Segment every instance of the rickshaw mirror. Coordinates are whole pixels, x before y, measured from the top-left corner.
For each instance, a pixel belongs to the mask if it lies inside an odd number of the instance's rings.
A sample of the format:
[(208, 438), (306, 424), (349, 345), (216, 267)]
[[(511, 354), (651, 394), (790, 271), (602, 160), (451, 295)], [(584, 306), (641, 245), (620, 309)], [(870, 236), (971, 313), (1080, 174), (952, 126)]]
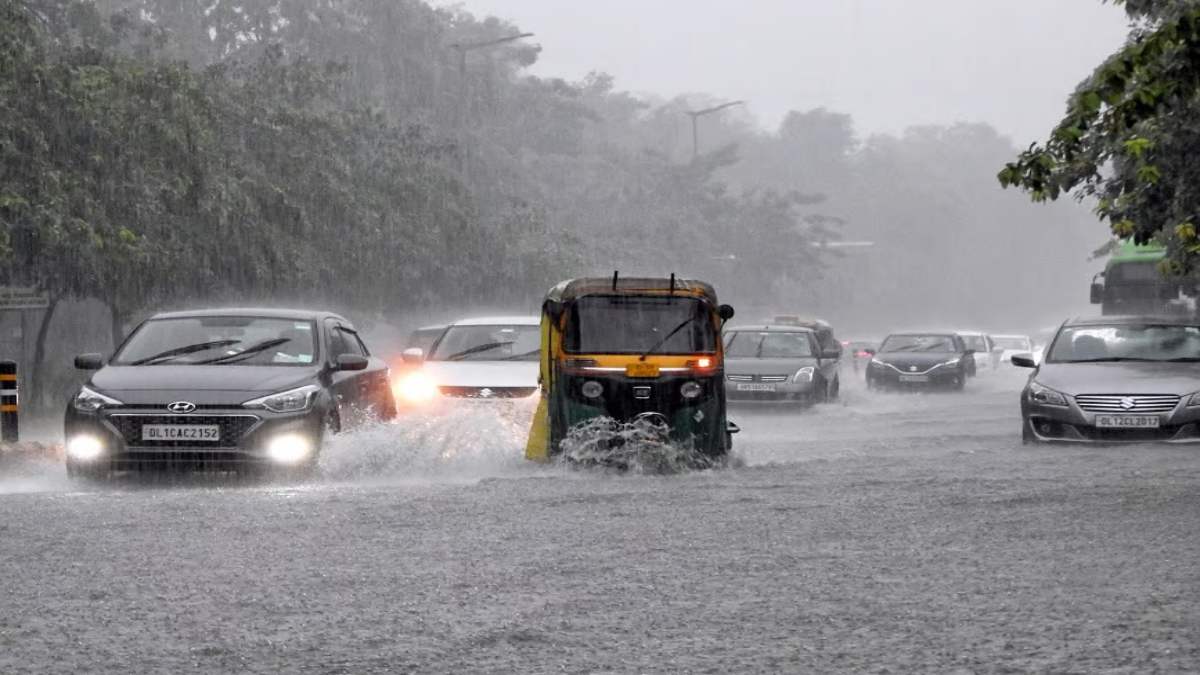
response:
[(718, 307), (718, 314), (722, 321), (727, 321), (734, 317), (735, 311), (731, 305), (723, 304)]

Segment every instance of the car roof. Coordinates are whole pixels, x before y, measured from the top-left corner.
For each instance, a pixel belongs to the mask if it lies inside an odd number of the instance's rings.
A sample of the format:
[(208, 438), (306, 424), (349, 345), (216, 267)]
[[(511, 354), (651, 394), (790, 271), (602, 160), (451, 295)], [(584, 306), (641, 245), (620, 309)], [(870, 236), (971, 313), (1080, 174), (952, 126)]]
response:
[(413, 333), (424, 332), (428, 332), (441, 331), (449, 327), (445, 324), (437, 324), (435, 325), (422, 326), (414, 329)]
[(452, 322), (449, 326), (477, 326), (500, 325), (522, 325), (535, 326), (540, 325), (540, 316), (527, 315), (525, 316), (505, 316), (475, 317), (462, 319)]
[(984, 332), (972, 330), (959, 330), (955, 331), (951, 331), (955, 334), (959, 336), (988, 336), (989, 334)]
[(961, 334), (954, 331), (940, 331), (935, 330), (931, 331), (905, 331), (888, 334), (887, 338), (894, 337), (908, 337), (925, 336), (948, 337), (961, 337)]
[(994, 334), (991, 336), (995, 339), (1002, 338), (1014, 338), (1025, 339), (1027, 340), (1032, 338), (1028, 335), (1022, 334)]
[(1124, 316), (1077, 317), (1064, 322), (1064, 327), (1069, 326), (1122, 325), (1140, 325), (1144, 324), (1190, 326), (1200, 326), (1200, 317), (1167, 315), (1163, 316), (1147, 315), (1132, 315)]
[(725, 332), (753, 331), (761, 332), (814, 333), (813, 329), (803, 326), (763, 324), (749, 324), (736, 326), (726, 327)]
[(346, 321), (344, 317), (329, 311), (297, 309), (273, 308), (258, 308), (238, 307), (236, 308), (211, 308), (157, 313), (150, 317), (150, 320), (184, 318), (215, 317), (251, 317), (274, 318), (306, 320), (318, 320), (326, 318), (331, 318)]

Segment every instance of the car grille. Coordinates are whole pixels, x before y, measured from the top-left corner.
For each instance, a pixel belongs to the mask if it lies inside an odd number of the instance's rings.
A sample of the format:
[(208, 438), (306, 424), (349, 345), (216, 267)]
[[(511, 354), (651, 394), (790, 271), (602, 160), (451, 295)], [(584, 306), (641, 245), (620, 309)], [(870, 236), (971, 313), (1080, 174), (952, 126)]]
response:
[(438, 388), (444, 396), (458, 398), (485, 399), (502, 399), (525, 398), (536, 393), (537, 387), (476, 387), (454, 386), (442, 386)]
[[(245, 434), (259, 422), (259, 417), (252, 415), (165, 415), (113, 414), (109, 418), (128, 446), (159, 448), (198, 447), (237, 447)], [(220, 427), (220, 441), (210, 442), (188, 440), (146, 441), (142, 440), (142, 425), (171, 425), (216, 425)]]
[(1169, 412), (1175, 409), (1179, 402), (1181, 397), (1176, 395), (1076, 395), (1075, 399), (1080, 408), (1088, 412), (1121, 414), (1126, 413), (1144, 414)]
[(790, 375), (727, 375), (727, 380), (734, 382), (785, 382), (789, 379)]

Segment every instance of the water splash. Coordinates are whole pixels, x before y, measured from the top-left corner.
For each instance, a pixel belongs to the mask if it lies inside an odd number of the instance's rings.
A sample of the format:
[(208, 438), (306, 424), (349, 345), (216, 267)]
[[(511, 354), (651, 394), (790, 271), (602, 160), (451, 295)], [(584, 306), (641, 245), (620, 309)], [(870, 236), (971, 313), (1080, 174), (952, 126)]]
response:
[(622, 423), (607, 417), (599, 417), (577, 425), (571, 429), (561, 444), (560, 461), (575, 466), (596, 466), (643, 474), (671, 474), (694, 470), (712, 468), (721, 463), (697, 450), (692, 443), (681, 443), (670, 440), (666, 425), (647, 418)]
[(517, 401), (458, 401), (435, 410), (403, 414), (393, 422), (375, 424), (341, 434), (328, 440), (321, 456), (321, 475), (328, 480), (372, 481), (423, 480), (475, 481), (485, 478), (529, 474), (532, 466), (524, 460), (524, 451), (535, 402)]

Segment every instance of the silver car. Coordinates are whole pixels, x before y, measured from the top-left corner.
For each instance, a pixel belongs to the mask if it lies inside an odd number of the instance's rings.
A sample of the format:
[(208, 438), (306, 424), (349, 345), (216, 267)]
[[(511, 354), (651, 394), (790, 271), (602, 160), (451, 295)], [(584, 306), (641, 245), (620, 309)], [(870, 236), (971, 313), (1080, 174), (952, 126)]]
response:
[(1105, 317), (1067, 322), (1059, 329), (1039, 366), (1029, 354), (1011, 357), (1013, 365), (1034, 369), (1021, 396), (1023, 441), (1029, 443), (1050, 441), (1073, 442), (1200, 442), (1200, 320), (1193, 318)]
[(731, 401), (796, 401), (809, 403), (837, 399), (840, 388), (838, 370), (840, 351), (830, 350), (822, 351), (816, 333), (811, 329), (792, 326), (760, 325), (725, 329), (725, 375), (726, 398)]

